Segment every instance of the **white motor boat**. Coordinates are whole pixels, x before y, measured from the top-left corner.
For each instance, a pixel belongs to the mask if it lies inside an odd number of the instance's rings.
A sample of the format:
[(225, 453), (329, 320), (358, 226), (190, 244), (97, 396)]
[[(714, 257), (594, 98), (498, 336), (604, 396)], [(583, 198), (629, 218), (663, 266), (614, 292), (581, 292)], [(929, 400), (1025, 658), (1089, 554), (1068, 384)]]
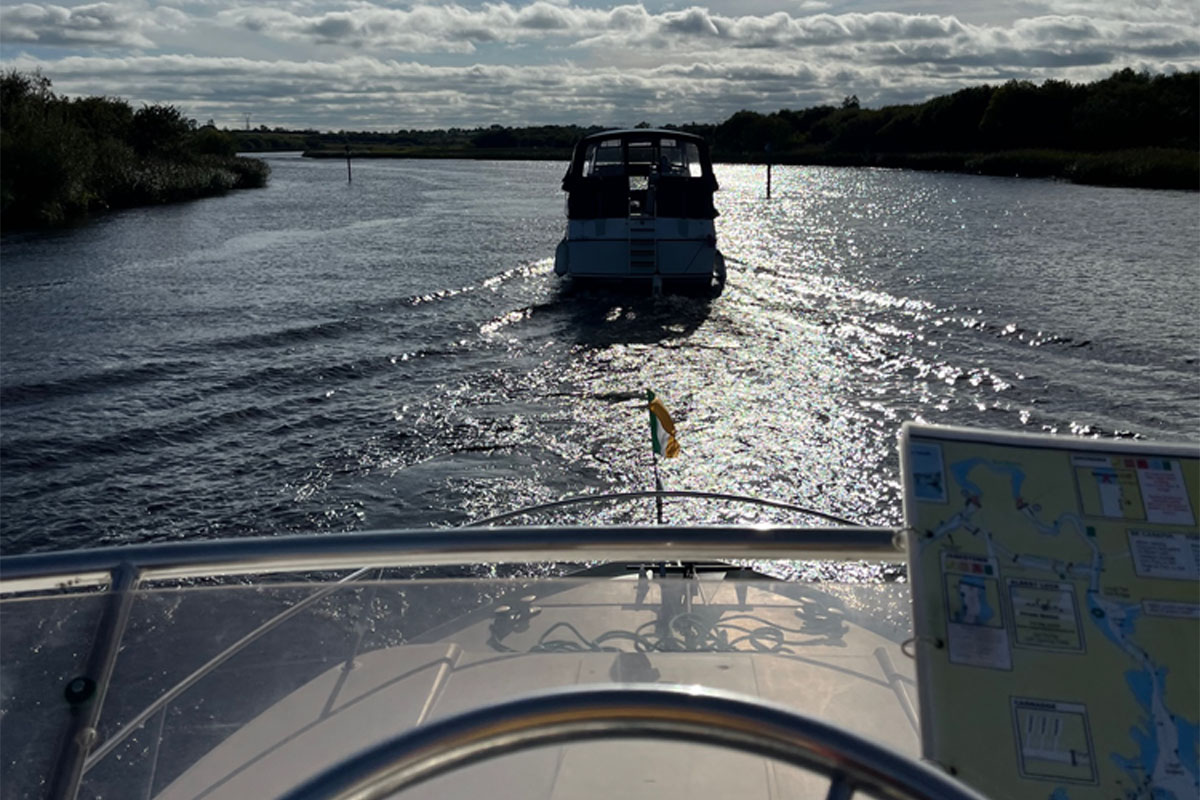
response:
[[(0, 620), (4, 632), (0, 686), (0, 780), (5, 797), (290, 798), (339, 797), (644, 798), (917, 797), (934, 798), (1107, 797), (1138, 760), (1120, 693), (1144, 689), (1154, 742), (1174, 742), (1174, 754), (1158, 748), (1146, 775), (1157, 796), (1185, 798), (1195, 769), (1195, 665), (1194, 572), (1200, 455), (1194, 446), (1169, 447), (907, 427), (902, 442), (906, 528), (739, 526), (590, 527), (583, 525), (480, 527), (168, 543), (6, 557), (0, 565)], [(913, 582), (810, 583), (772, 578), (770, 566), (817, 559), (900, 562), (907, 552)], [(1082, 549), (1096, 556), (1071, 563), (1035, 549)], [(1141, 506), (1112, 504), (1110, 478)], [(728, 497), (702, 493), (650, 492), (651, 497)], [(1125, 546), (1134, 554), (1123, 565), (1112, 551)]]
[(725, 260), (717, 248), (713, 195), (718, 187), (704, 138), (675, 130), (634, 129), (606, 131), (588, 136), (577, 143), (562, 185), (567, 195), (567, 233), (556, 249), (555, 274), (578, 279), (644, 280), (661, 290), (664, 282), (704, 287), (722, 286), (725, 279)]

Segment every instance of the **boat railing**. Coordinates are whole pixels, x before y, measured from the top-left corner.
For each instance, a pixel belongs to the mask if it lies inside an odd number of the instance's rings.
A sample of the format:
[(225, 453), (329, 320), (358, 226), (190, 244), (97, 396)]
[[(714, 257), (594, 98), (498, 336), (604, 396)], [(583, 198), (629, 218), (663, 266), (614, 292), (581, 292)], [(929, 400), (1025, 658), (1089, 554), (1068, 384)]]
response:
[(708, 526), (536, 526), (403, 530), (179, 542), (9, 556), (0, 561), (0, 594), (110, 585), (117, 570), (133, 569), (134, 585), (159, 580), (327, 571), (372, 567), (421, 567), (447, 565), (605, 561), (856, 560), (893, 562), (903, 557), (903, 534), (899, 529), (872, 527), (809, 527), (716, 525)]
[(577, 505), (595, 504), (607, 502), (653, 499), (660, 501), (665, 498), (704, 499), (740, 503), (784, 510), (842, 525), (856, 527), (856, 522), (830, 513), (782, 501), (737, 494), (688, 490), (647, 490), (579, 495), (513, 510), (468, 523), (465, 527), (485, 527), (504, 521), (530, 515)]

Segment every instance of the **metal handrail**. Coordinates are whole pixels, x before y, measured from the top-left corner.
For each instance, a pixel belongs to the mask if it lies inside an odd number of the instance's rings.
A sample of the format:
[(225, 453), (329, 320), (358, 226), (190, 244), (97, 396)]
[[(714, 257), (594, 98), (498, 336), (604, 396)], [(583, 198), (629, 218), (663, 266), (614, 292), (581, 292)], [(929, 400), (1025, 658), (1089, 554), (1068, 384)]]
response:
[(773, 759), (822, 773), (831, 779), (827, 798), (849, 798), (858, 789), (875, 790), (894, 798), (953, 800), (983, 800), (979, 794), (932, 768), (868, 740), (806, 715), (755, 698), (695, 687), (638, 686), (619, 685), (562, 689), (520, 698), (431, 722), (375, 745), (331, 767), (285, 795), (285, 800), (372, 800), (386, 797), (462, 767), (533, 747), (591, 740), (635, 737), (716, 745)]
[(529, 526), (487, 529), (438, 529), (175, 542), (10, 556), (0, 561), (0, 593), (12, 593), (109, 582), (111, 572), (128, 565), (137, 570), (141, 581), (382, 567), (404, 567), (492, 563), (612, 561), (797, 560), (826, 559), (893, 561), (902, 557), (902, 531), (889, 528), (813, 528), (725, 525), (682, 527), (671, 526), (557, 527)]
[(57, 759), (48, 796), (52, 800), (75, 800), (89, 751), (96, 737), (96, 729), (116, 664), (122, 639), (129, 620), (134, 598), (132, 590), (138, 579), (135, 568), (124, 567), (113, 573), (113, 590), (108, 599), (107, 608), (101, 620), (87, 663), (85, 675), (94, 681), (94, 692), (89, 701), (74, 709), (69, 724), (69, 733), (63, 739)]
[(687, 490), (637, 491), (580, 495), (514, 510), (471, 522), (463, 527), (481, 527), (521, 516), (575, 505), (622, 500), (672, 498), (689, 498), (723, 500), (786, 510), (826, 520), (840, 525), (857, 526), (856, 522), (825, 512), (786, 502), (736, 494)]
[(353, 582), (371, 570), (363, 567), (295, 603), (246, 634), (198, 667), (143, 709), (87, 755), (83, 769), (85, 773), (103, 759), (156, 713), (168, 705), (201, 680), (242, 650), (302, 611)]

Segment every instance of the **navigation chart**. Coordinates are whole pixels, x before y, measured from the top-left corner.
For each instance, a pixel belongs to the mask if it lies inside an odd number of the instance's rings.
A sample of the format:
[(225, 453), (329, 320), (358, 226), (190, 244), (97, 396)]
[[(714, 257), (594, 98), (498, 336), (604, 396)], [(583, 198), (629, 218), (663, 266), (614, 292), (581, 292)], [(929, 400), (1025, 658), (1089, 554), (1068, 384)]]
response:
[(924, 754), (991, 798), (1196, 800), (1200, 791), (1200, 447), (979, 432), (908, 424), (901, 438)]

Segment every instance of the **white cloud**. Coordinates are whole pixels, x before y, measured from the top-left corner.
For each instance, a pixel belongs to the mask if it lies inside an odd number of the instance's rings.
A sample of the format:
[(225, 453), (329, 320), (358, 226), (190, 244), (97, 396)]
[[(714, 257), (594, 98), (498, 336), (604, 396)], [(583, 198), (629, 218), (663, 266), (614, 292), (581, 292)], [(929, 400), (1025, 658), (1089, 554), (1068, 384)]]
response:
[(471, 9), (458, 5), (416, 5), (406, 9), (367, 6), (335, 11), (293, 11), (276, 8), (238, 7), (221, 12), (220, 21), (284, 40), (419, 52), (473, 52), (475, 45), (490, 42), (537, 44), (547, 42), (561, 47), (608, 48), (667, 47), (680, 50), (708, 46), (731, 47), (799, 47), (845, 41), (945, 38), (967, 30), (954, 16), (914, 15), (886, 12), (793, 16), (783, 11), (765, 15), (721, 16), (699, 7), (652, 14), (639, 4), (603, 9), (559, 6), (541, 0), (519, 8), (500, 2)]
[[(0, 66), (39, 66), (61, 93), (123, 95), (137, 102), (171, 102), (196, 117), (235, 121), (251, 110), (255, 119), (271, 125), (382, 128), (558, 122), (716, 121), (743, 107), (765, 111), (830, 102), (855, 93), (867, 105), (914, 101), (967, 86), (1013, 78), (1093, 80), (1128, 65), (1156, 70), (1200, 68), (1200, 38), (1196, 26), (1179, 23), (1194, 11), (1186, 4), (1170, 2), (1143, 4), (1101, 0), (1096, 13), (1080, 14), (1070, 0), (1029, 3), (1025, 15), (999, 20), (982, 13), (929, 13), (929, 7), (870, 11), (818, 11), (808, 4), (755, 0), (752, 14), (729, 1), (714, 9), (698, 6), (652, 11), (640, 3), (591, 9), (549, 0), (439, 5), (418, 0), (408, 7), (387, 7), (364, 0), (298, 0), (273, 6), (243, 5), (243, 0), (179, 0), (170, 6), (146, 7), (141, 0), (116, 0), (73, 7), (27, 4), (2, 8), (5, 41), (27, 48), (31, 55), (3, 61)], [(153, 42), (161, 55), (143, 55)]]
[(1023, 16), (1035, 17), (1042, 16), (1080, 16), (1098, 19), (1148, 23), (1155, 22), (1194, 26), (1200, 23), (1200, 5), (1191, 0), (1023, 0), (1014, 6), (1024, 11)]
[(139, 31), (143, 24), (126, 8), (108, 3), (99, 3), (68, 8), (61, 6), (26, 3), (14, 6), (0, 7), (0, 41), (61, 46), (77, 45), (140, 48), (152, 47), (153, 43)]

